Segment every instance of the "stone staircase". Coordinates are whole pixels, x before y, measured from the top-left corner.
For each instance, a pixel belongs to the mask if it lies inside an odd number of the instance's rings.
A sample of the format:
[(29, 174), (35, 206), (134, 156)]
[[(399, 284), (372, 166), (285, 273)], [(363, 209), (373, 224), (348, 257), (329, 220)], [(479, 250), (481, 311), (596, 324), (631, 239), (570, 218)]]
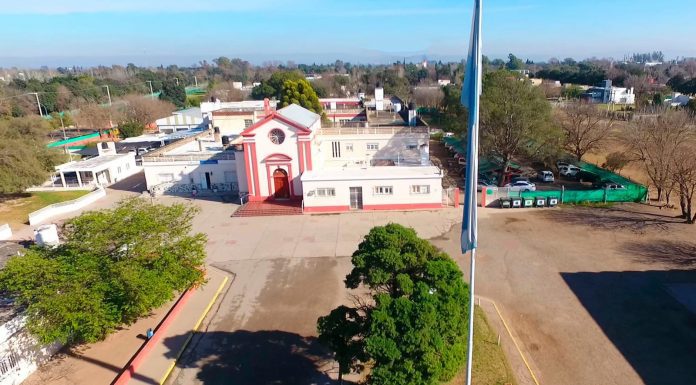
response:
[(302, 210), (301, 201), (268, 201), (266, 202), (249, 202), (240, 207), (233, 213), (232, 217), (246, 217), (269, 216), (298, 215), (302, 215)]

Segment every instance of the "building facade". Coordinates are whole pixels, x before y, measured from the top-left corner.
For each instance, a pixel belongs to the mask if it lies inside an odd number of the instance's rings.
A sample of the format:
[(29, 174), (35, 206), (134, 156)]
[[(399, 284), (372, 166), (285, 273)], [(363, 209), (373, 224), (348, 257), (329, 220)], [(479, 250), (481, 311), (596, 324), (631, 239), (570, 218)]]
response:
[(305, 212), (319, 212), (357, 210), (428, 209), (442, 207), (441, 171), (429, 163), (428, 128), (403, 126), (322, 127), (322, 120), (319, 115), (294, 104), (276, 111), (267, 103), (261, 113), (254, 111), (252, 124), (242, 130), (240, 125), (228, 129), (219, 121), (227, 116), (213, 114), (213, 125), (221, 129), (206, 132), (162, 148), (143, 157), (143, 163), (148, 189), (156, 193), (181, 193), (209, 191), (236, 191), (250, 201), (285, 200), (302, 201)]

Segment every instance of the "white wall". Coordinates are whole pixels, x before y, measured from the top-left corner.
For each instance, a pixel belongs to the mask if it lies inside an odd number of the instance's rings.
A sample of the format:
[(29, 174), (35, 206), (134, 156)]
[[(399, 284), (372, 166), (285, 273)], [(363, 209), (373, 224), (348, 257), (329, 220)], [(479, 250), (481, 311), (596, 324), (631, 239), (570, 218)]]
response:
[[(362, 187), (363, 199), (363, 206), (368, 210), (369, 206), (380, 205), (428, 204), (442, 204), (442, 195), (441, 178), (428, 178), (396, 179), (384, 178), (376, 180), (332, 181), (307, 181), (303, 182), (304, 204), (305, 208), (310, 207), (342, 206), (349, 207), (350, 203), (350, 187)], [(316, 195), (316, 188), (336, 188), (336, 197), (320, 197)], [(430, 185), (430, 192), (426, 194), (411, 194), (411, 185)], [(393, 186), (393, 195), (379, 195), (374, 193), (375, 186)]]
[(109, 175), (111, 180), (110, 183), (115, 183), (137, 173), (141, 171), (141, 168), (136, 165), (135, 157), (135, 153), (129, 153), (119, 161), (109, 165)]
[(29, 224), (33, 226), (51, 218), (59, 215), (78, 210), (106, 196), (106, 191), (102, 188), (99, 189), (73, 200), (63, 202), (50, 205), (29, 214)]
[[(229, 183), (225, 178), (227, 172), (228, 179), (233, 174), (235, 179), (234, 182), (241, 180), (239, 173), (237, 163), (242, 163), (243, 169), (243, 160), (239, 158), (239, 162), (236, 160), (218, 160), (218, 164), (201, 164), (197, 162), (175, 161), (177, 162), (155, 162), (145, 163), (144, 168), (147, 188), (148, 190), (155, 186), (165, 183), (176, 182), (180, 184), (189, 184), (193, 183), (202, 189), (205, 176), (205, 172), (212, 172), (211, 179), (211, 183)], [(241, 157), (241, 153), (237, 153), (237, 157)], [(240, 175), (245, 179), (245, 175)], [(246, 185), (246, 179), (243, 184)]]
[(41, 346), (28, 332), (25, 328), (25, 317), (20, 315), (11, 319), (0, 327), (0, 365), (7, 369), (7, 372), (0, 376), (0, 385), (18, 385), (32, 373), (37, 369), (39, 365), (47, 361), (62, 345), (56, 343), (46, 346)]
[(256, 114), (252, 111), (238, 115), (224, 115), (213, 112), (213, 127), (220, 127), (220, 135), (239, 135), (245, 128), (245, 120), (251, 120), (252, 124), (257, 122), (258, 118)]
[(2, 224), (4, 225), (0, 225), (0, 240), (7, 240), (11, 238), (12, 236), (12, 231), (8, 224)]
[[(384, 159), (419, 164), (421, 159), (420, 146), (429, 142), (428, 134), (372, 134), (370, 135), (322, 135), (318, 137), (319, 157), (323, 162), (324, 167), (346, 167), (357, 164), (363, 160), (369, 166), (372, 159)], [(339, 142), (341, 147), (340, 158), (333, 158), (333, 142)], [(378, 150), (367, 150), (367, 143), (378, 143)], [(416, 145), (416, 149), (408, 149), (408, 145)], [(353, 150), (348, 150), (348, 144), (352, 144)], [(315, 163), (315, 169), (322, 164)]]

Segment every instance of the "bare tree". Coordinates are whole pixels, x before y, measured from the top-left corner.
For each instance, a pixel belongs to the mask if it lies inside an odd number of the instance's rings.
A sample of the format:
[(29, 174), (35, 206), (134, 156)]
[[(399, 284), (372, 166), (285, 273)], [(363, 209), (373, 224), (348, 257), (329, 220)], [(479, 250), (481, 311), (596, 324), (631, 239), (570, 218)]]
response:
[(610, 134), (614, 123), (613, 116), (607, 117), (598, 110), (596, 106), (588, 103), (573, 103), (562, 109), (556, 111), (556, 119), (563, 130), (565, 135), (564, 144), (565, 149), (575, 155), (578, 160), (582, 160), (583, 156), (589, 152), (601, 149), (605, 141)]
[(104, 129), (111, 128), (112, 122), (112, 111), (107, 107), (103, 107), (95, 103), (87, 103), (80, 106), (79, 113), (76, 114), (74, 118), (77, 126), (79, 128), (98, 129), (100, 132)]
[(139, 95), (131, 94), (133, 95), (126, 95), (123, 99), (124, 103), (119, 109), (117, 119), (118, 123), (136, 123), (143, 126), (153, 123), (158, 119), (169, 116), (176, 108), (172, 103)]
[(415, 103), (419, 106), (432, 107), (438, 107), (441, 103), (444, 97), (443, 92), (441, 88), (429, 88), (419, 87), (414, 89), (413, 94), (413, 99)]
[(691, 128), (690, 116), (684, 111), (665, 110), (655, 119), (648, 119), (640, 120), (624, 134), (624, 141), (635, 160), (642, 162), (650, 180), (657, 190), (657, 200), (662, 201), (664, 190), (670, 187), (675, 161), (678, 151), (690, 134)]
[(690, 141), (689, 145), (682, 143), (672, 159), (673, 163), (670, 176), (674, 186), (679, 194), (681, 212), (687, 223), (692, 224), (696, 221), (696, 216), (692, 205), (696, 191), (696, 158), (693, 152), (693, 147), (696, 143)]

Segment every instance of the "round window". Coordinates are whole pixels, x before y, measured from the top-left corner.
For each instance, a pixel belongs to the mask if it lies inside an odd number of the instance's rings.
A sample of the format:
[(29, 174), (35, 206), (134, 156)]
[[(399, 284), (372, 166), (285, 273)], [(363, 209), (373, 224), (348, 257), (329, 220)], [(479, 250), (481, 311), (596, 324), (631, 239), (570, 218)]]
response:
[(271, 142), (278, 145), (283, 143), (285, 138), (285, 134), (282, 130), (278, 129), (272, 129), (269, 134), (269, 138)]

